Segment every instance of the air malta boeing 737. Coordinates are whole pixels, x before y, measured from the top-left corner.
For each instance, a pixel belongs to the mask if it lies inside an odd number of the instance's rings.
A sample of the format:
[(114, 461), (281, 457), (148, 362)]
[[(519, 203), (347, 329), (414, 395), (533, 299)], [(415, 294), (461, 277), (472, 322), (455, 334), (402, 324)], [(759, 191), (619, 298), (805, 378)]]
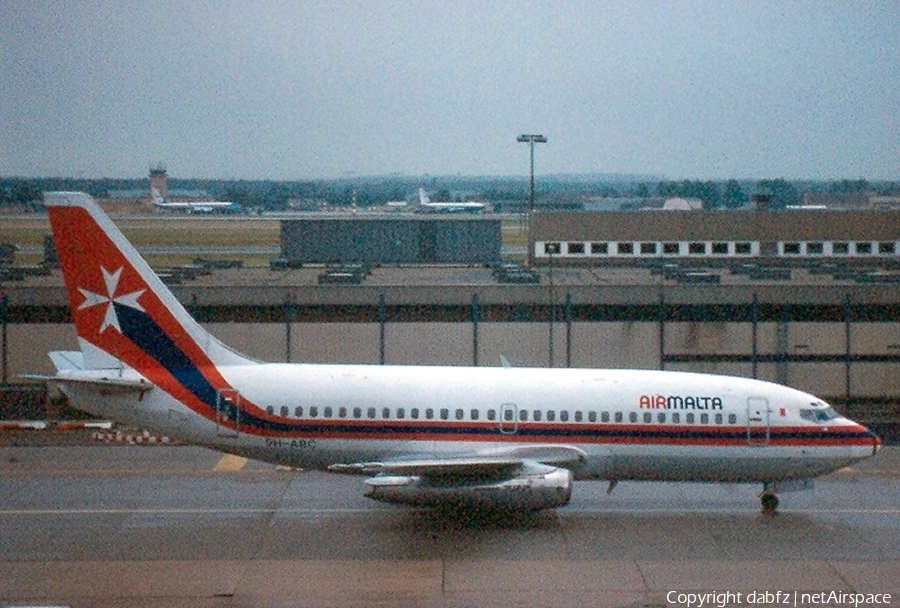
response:
[(842, 416), (816, 396), (779, 385), (738, 377), (647, 370), (543, 369), (259, 363), (232, 350), (208, 333), (192, 318), (110, 220), (86, 193), (47, 193), (45, 199), (81, 350), (49, 353), (58, 371), (47, 379), (57, 382), (74, 406), (94, 414), (221, 451), (296, 467), (368, 474), (366, 495), (378, 501), (426, 506), (496, 507), (525, 510), (561, 507), (569, 502), (574, 479), (607, 479), (610, 491), (619, 480), (650, 480), (761, 483), (763, 509), (776, 509), (776, 492), (808, 487), (811, 479), (877, 453), (881, 442), (872, 431)]

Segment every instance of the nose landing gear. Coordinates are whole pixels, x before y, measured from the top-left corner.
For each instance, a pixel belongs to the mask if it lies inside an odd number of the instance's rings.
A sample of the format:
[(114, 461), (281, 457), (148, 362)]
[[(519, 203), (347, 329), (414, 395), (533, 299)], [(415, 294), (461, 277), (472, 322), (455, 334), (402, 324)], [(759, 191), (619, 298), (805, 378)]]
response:
[(760, 495), (762, 513), (766, 515), (772, 515), (776, 514), (779, 500), (775, 493), (774, 484), (769, 482), (766, 482)]

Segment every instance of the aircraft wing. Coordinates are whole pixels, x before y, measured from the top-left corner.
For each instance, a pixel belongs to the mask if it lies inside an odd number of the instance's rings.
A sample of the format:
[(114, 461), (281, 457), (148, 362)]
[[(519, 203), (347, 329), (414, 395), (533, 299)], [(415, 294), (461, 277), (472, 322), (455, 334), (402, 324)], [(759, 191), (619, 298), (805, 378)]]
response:
[(112, 377), (83, 377), (64, 375), (52, 375), (24, 374), (20, 377), (28, 379), (55, 382), (65, 384), (73, 384), (87, 386), (106, 393), (117, 392), (135, 392), (144, 393), (152, 389), (154, 385), (143, 379), (132, 379)]
[(518, 509), (534, 509), (551, 508), (566, 504), (571, 496), (573, 475), (572, 470), (584, 462), (585, 454), (582, 450), (569, 446), (547, 446), (536, 445), (514, 447), (489, 453), (429, 458), (400, 459), (375, 462), (334, 465), (329, 469), (338, 472), (376, 473), (366, 481), (368, 497), (385, 502), (423, 506), (503, 507)]

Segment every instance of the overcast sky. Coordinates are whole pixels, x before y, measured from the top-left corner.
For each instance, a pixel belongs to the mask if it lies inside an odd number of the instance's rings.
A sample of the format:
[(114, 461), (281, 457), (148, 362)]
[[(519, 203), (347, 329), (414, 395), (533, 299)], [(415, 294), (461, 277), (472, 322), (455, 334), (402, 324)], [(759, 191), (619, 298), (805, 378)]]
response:
[(355, 175), (525, 175), (529, 169), (527, 145), (515, 143), (519, 133), (542, 133), (550, 140), (536, 149), (536, 173), (630, 173), (678, 179), (770, 177), (900, 179), (900, 3), (895, 0), (850, 2), (608, 1), (577, 2), (401, 1), (397, 2), (49, 1), (0, 0), (0, 176), (141, 177), (160, 160), (174, 178), (298, 179)]

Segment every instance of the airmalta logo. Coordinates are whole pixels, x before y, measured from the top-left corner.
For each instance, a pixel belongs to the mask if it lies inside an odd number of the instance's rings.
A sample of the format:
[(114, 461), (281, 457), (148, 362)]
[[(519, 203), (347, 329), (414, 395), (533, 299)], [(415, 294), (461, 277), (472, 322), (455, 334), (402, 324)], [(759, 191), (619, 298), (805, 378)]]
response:
[(116, 304), (127, 306), (142, 312), (146, 312), (137, 299), (147, 290), (143, 289), (123, 294), (118, 294), (119, 283), (123, 270), (123, 266), (113, 272), (101, 267), (106, 293), (104, 294), (93, 292), (81, 287), (77, 288), (85, 299), (78, 307), (79, 311), (102, 305), (106, 306), (105, 314), (98, 333), (103, 333), (107, 328), (112, 327), (118, 332), (122, 332), (115, 308)]

